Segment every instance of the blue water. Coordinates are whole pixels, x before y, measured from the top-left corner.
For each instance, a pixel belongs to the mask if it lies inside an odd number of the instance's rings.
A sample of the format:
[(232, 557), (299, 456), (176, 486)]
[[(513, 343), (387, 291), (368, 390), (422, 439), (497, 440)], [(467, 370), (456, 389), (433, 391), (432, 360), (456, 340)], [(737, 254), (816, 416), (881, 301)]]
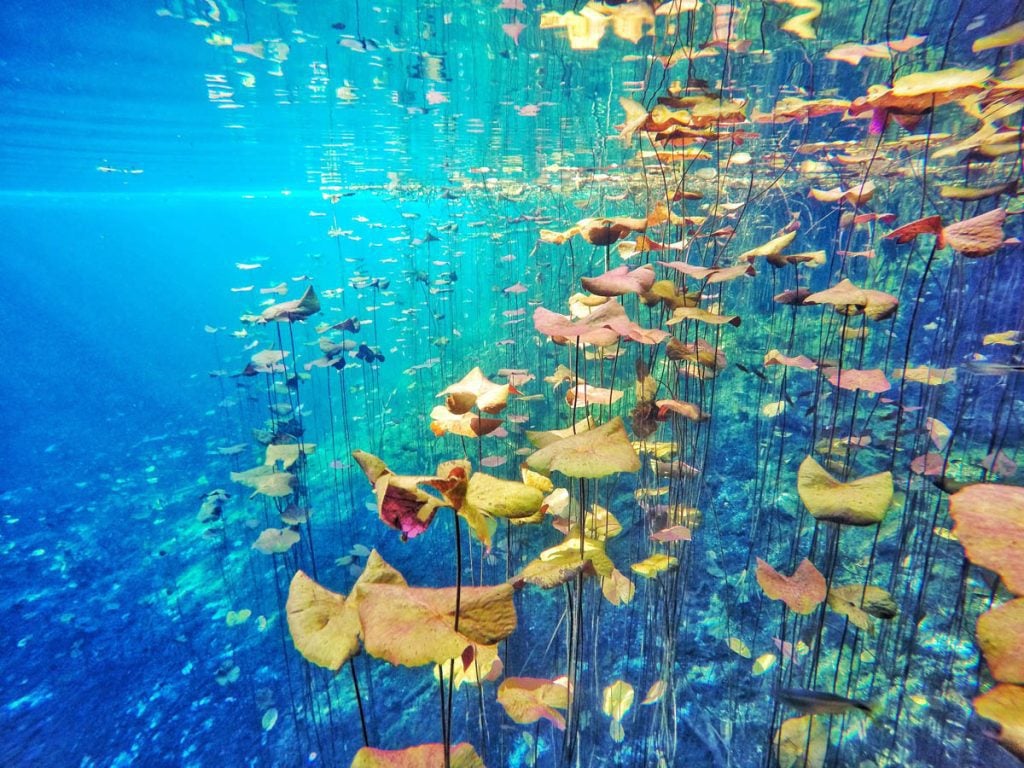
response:
[[(809, 688), (871, 703), (874, 714), (815, 715), (828, 748), (780, 764), (819, 766), (1011, 766), (1018, 763), (970, 701), (996, 684), (974, 641), (978, 615), (1013, 597), (991, 572), (968, 564), (950, 529), (948, 494), (911, 468), (913, 459), (939, 451), (948, 480), (1019, 485), (1023, 413), (1020, 341), (984, 346), (985, 334), (1023, 330), (1020, 201), (1014, 190), (965, 205), (939, 196), (941, 185), (991, 186), (1020, 180), (1020, 148), (992, 159), (961, 152), (939, 160), (878, 143), (865, 118), (709, 126), (751, 134), (707, 143), (704, 159), (658, 163), (649, 136), (619, 141), (623, 95), (651, 108), (688, 74), (685, 60), (668, 71), (652, 57), (711, 40), (711, 5), (635, 44), (606, 33), (597, 51), (571, 50), (563, 30), (540, 29), (541, 13), (574, 7), (456, 2), (13, 2), (0, 25), (0, 318), (4, 389), (0, 474), (0, 764), (7, 766), (348, 766), (363, 745), (394, 750), (443, 740), (471, 743), (488, 766), (778, 766), (773, 734), (798, 712), (779, 703), (779, 688)], [(550, 525), (497, 525), (490, 553), (444, 507), (422, 535), (406, 542), (378, 519), (373, 491), (349, 455), (358, 448), (378, 455), (399, 475), (431, 475), (441, 460), (467, 457), (475, 469), (512, 481), (531, 448), (524, 431), (566, 428), (586, 414), (565, 404), (566, 384), (544, 382), (562, 364), (592, 385), (623, 390), (621, 402), (585, 409), (601, 424), (617, 414), (635, 432), (637, 362), (655, 371), (661, 397), (697, 402), (711, 419), (658, 421), (649, 441), (676, 441), (675, 456), (701, 473), (653, 467), (653, 446), (642, 447), (641, 470), (593, 480), (552, 476), (579, 507), (605, 506), (624, 526), (606, 552), (637, 589), (631, 603), (612, 606), (594, 576), (515, 591), (518, 629), (499, 645), (503, 676), (455, 690), (447, 711), (431, 667), (401, 668), (363, 652), (336, 674), (307, 662), (295, 648), (284, 612), (291, 578), (299, 568), (333, 591), (349, 595), (370, 547), (418, 587), (478, 586), (503, 583), (564, 537)], [(973, 55), (970, 42), (1023, 17), (1019, 4), (826, 3), (810, 42), (779, 31), (797, 7), (748, 6), (737, 32), (753, 49), (694, 61), (691, 76), (765, 114), (783, 97), (854, 99), (895, 74), (887, 58), (850, 66), (824, 58), (836, 44), (928, 34), (926, 43), (899, 57), (899, 75), (951, 67), (1002, 69), (1020, 58), (1021, 44)], [(661, 260), (726, 267), (795, 220), (801, 225), (790, 253), (825, 250), (825, 266), (775, 269), (758, 256), (755, 277), (704, 286), (704, 303), (741, 316), (740, 326), (676, 325), (629, 294), (622, 301), (633, 321), (723, 350), (729, 363), (714, 379), (679, 376), (660, 345), (620, 344), (621, 358), (551, 341), (532, 324), (536, 306), (565, 314), (580, 277)], [(863, 632), (825, 605), (801, 616), (765, 597), (753, 575), (759, 557), (788, 575), (807, 556), (831, 583), (884, 586), (900, 611)], [(882, 526), (859, 528), (814, 522), (797, 495), (797, 466), (810, 454), (846, 480), (891, 470), (896, 497)], [(533, 374), (510, 398), (499, 437), (435, 437), (429, 426), (439, 393), (478, 365), (496, 382), (502, 368)], [(542, 229), (561, 231), (590, 216), (645, 216), (668, 197), (677, 216), (708, 216), (715, 201), (749, 205), (701, 223), (650, 225), (649, 238), (678, 248), (629, 258), (576, 236), (563, 246), (540, 241)], [(933, 213), (949, 223), (1004, 207), (1006, 244), (976, 260), (936, 247), (933, 234), (903, 246), (881, 239), (893, 227)], [(514, 721), (496, 699), (502, 678), (567, 676), (575, 683), (567, 727)], [(876, 322), (771, 301), (795, 282), (819, 292), (845, 278), (900, 298), (895, 319)], [(317, 445), (288, 498), (254, 494), (230, 475), (264, 463), (259, 429)], [(762, 365), (771, 348), (849, 369), (884, 369), (892, 388), (881, 395), (837, 389), (818, 373)], [(868, 177), (878, 189), (856, 212), (896, 213), (896, 222), (842, 229), (839, 206), (808, 199), (808, 188), (852, 187)], [(935, 147), (972, 135), (977, 118), (954, 103), (934, 108), (911, 131), (890, 123), (884, 141), (932, 132)], [(251, 547), (290, 502), (312, 511), (291, 551), (268, 556)], [(304, 322), (256, 324), (241, 320), (309, 287), (320, 295), (321, 311)], [(659, 546), (648, 537), (670, 521), (662, 504), (700, 509), (690, 542)], [(320, 337), (366, 344), (382, 362), (343, 353), (344, 369), (313, 367)], [(616, 679), (636, 689), (617, 741), (601, 698)], [(895, 370), (920, 365), (956, 370), (956, 382), (933, 388), (897, 379)], [(256, 352), (287, 351), (285, 372), (241, 375)], [(220, 488), (230, 495), (217, 522), (196, 520), (206, 494)], [(657, 551), (678, 560), (651, 580), (629, 568)], [(820, 450), (832, 435), (871, 438), (859, 452)], [(927, 418), (951, 427), (948, 446), (935, 448)], [(679, 174), (701, 200), (671, 199)], [(842, 161), (860, 148), (879, 153), (870, 166)], [(840, 344), (837, 333), (864, 326), (866, 340)], [(350, 336), (316, 326), (360, 319)], [(813, 154), (797, 147), (819, 141), (850, 141)], [(1008, 112), (998, 131), (1020, 130), (1019, 113)], [(786, 659), (776, 641), (810, 649)], [(1010, 365), (985, 376), (967, 363)], [(996, 450), (1014, 466), (982, 466)], [(640, 703), (659, 679), (666, 693)], [(873, 248), (873, 259), (836, 253)], [(252, 614), (231, 626), (229, 610)], [(735, 238), (705, 236), (733, 226)], [(657, 278), (682, 279), (659, 265)]]

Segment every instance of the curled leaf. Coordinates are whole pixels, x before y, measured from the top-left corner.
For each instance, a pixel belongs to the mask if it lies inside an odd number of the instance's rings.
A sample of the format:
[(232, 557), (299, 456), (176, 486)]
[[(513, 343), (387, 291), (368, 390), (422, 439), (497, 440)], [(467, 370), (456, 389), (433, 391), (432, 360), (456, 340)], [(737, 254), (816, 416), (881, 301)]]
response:
[(814, 610), (826, 597), (826, 582), (822, 575), (808, 559), (803, 559), (792, 576), (784, 576), (762, 559), (757, 558), (756, 578), (766, 596), (775, 600), (782, 600), (794, 613), (807, 614)]
[(559, 711), (568, 708), (569, 698), (568, 684), (563, 681), (523, 677), (509, 677), (502, 682), (497, 691), (497, 699), (511, 719), (518, 723), (527, 724), (542, 719), (547, 719), (559, 730), (565, 730), (565, 719)]
[(891, 472), (883, 472), (844, 483), (834, 478), (812, 457), (808, 455), (801, 464), (798, 473), (798, 492), (802, 502), (816, 519), (835, 523), (859, 526), (873, 525), (882, 521), (893, 497), (893, 481)]

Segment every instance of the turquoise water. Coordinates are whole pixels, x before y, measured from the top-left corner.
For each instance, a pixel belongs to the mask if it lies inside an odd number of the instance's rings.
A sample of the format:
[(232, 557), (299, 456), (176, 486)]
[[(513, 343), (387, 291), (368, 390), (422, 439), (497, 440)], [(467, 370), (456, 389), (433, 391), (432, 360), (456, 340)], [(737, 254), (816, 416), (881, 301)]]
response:
[[(983, 42), (1023, 17), (1020, 5), (939, 2), (740, 4), (730, 32), (727, 7), (634, 4), (205, 2), (9, 3), (0, 32), (4, 396), (0, 608), (0, 764), (15, 766), (381, 765), (367, 752), (436, 744), (419, 765), (471, 765), (468, 743), (486, 766), (1011, 766), (1019, 763), (1021, 709), (996, 723), (973, 702), (993, 690), (1014, 699), (1024, 681), (978, 649), (978, 616), (1020, 598), (1012, 564), (1020, 561), (1021, 366), (1021, 31)], [(1010, 486), (995, 506), (961, 500), (960, 508), (1010, 510), (997, 529), (1007, 548), (993, 562), (969, 546), (971, 532), (949, 512), (960, 486)], [(817, 574), (799, 611), (766, 594), (764, 563), (789, 576), (807, 559)], [(297, 618), (299, 570), (351, 602), (313, 601), (314, 652)], [(609, 434), (552, 462), (543, 430), (583, 431), (588, 416)], [(876, 293), (795, 305), (774, 298), (788, 291), (821, 292), (846, 280)], [(479, 366), (493, 400), (438, 396)], [(572, 298), (592, 278), (624, 265), (635, 272), (626, 286), (588, 285), (615, 298)], [(424, 593), (372, 583), (374, 551)], [(375, 454), (394, 472), (376, 491), (351, 453)], [(263, 466), (286, 486), (239, 482), (239, 473)], [(888, 232), (932, 215), (916, 238), (899, 244)], [(616, 305), (634, 322), (579, 323)], [(1024, 637), (1010, 625), (998, 632), (1017, 662)], [(483, 682), (438, 683), (465, 662)], [(408, 541), (377, 514), (389, 481), (385, 516), (402, 514)], [(856, 65), (837, 47), (879, 43)], [(311, 288), (317, 311), (282, 314)], [(899, 78), (956, 69), (934, 86)], [(882, 606), (862, 604), (862, 587), (884, 591)], [(252, 547), (270, 529), (279, 553)], [(805, 365), (770, 365), (772, 349)], [(853, 508), (882, 518), (848, 525)], [(575, 37), (605, 29), (591, 50)], [(482, 586), (500, 610), (477, 605)], [(817, 520), (830, 505), (846, 522)], [(678, 540), (650, 539), (670, 527)]]

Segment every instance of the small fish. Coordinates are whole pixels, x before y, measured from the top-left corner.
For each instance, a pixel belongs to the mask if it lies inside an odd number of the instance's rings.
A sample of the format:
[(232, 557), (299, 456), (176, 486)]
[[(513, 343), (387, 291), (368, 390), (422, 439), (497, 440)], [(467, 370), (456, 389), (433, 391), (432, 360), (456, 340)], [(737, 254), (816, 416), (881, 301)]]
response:
[(767, 381), (767, 376), (761, 371), (755, 368), (751, 368), (741, 363), (736, 363), (736, 367), (743, 372), (748, 374), (752, 374), (765, 381)]
[(776, 692), (777, 698), (784, 704), (806, 714), (816, 715), (831, 714), (842, 714), (855, 708), (873, 715), (873, 709), (872, 705), (864, 701), (852, 699), (829, 693), (797, 688), (783, 688)]

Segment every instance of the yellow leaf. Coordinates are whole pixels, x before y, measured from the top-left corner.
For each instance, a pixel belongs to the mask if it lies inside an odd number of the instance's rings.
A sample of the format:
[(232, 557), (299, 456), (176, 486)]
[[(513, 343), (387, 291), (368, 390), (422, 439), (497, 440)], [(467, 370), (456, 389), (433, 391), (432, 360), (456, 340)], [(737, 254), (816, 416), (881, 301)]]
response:
[(730, 650), (744, 658), (749, 659), (752, 657), (750, 649), (742, 640), (736, 637), (729, 637), (726, 642)]
[(661, 553), (656, 553), (641, 561), (630, 566), (633, 571), (647, 578), (653, 578), (658, 574), (678, 564), (677, 558)]
[(758, 657), (754, 662), (752, 669), (752, 674), (756, 676), (762, 675), (773, 667), (777, 661), (777, 656), (773, 653), (765, 653)]
[(1024, 334), (1020, 331), (1011, 330), (1002, 332), (984, 335), (982, 345), (995, 345), (1014, 346), (1020, 343)]
[(635, 585), (629, 578), (616, 569), (613, 569), (611, 575), (602, 579), (602, 592), (605, 598), (613, 605), (622, 605), (631, 602), (635, 594)]
[(603, 689), (602, 711), (614, 720), (621, 721), (632, 705), (634, 700), (634, 687), (623, 680), (617, 680)]
[(972, 52), (977, 53), (995, 48), (1013, 45), (1024, 41), (1024, 21), (1020, 21), (1015, 23), (975, 40), (972, 46)]
[(306, 443), (300, 444), (274, 444), (266, 446), (265, 466), (273, 466), (278, 461), (282, 461), (282, 468), (287, 470), (298, 460), (300, 453), (306, 455), (311, 455), (315, 452), (316, 444)]
[(489, 587), (463, 587), (460, 594), (458, 631), (454, 629), (456, 596), (456, 588), (419, 588), (388, 584), (358, 584), (352, 592), (357, 598), (365, 650), (371, 655), (397, 665), (413, 667), (431, 663), (443, 663), (461, 656), (466, 647), (475, 643), (490, 645), (509, 636), (516, 627), (516, 614), (512, 599), (513, 589), (508, 583)]
[(553, 680), (521, 677), (509, 677), (502, 682), (497, 691), (497, 699), (511, 719), (522, 724), (532, 723), (543, 718), (548, 720), (561, 731), (565, 729), (565, 721), (558, 709), (567, 709), (569, 701), (569, 691), (564, 679)]
[(641, 703), (641, 705), (648, 705), (656, 703), (663, 697), (667, 689), (667, 681), (663, 680), (658, 680), (653, 683), (648, 690), (644, 699)]
[(808, 716), (787, 719), (783, 722), (773, 738), (773, 743), (778, 748), (778, 760), (780, 768), (823, 768), (828, 744), (827, 734), (819, 720)]
[(859, 526), (873, 525), (882, 521), (893, 497), (893, 481), (891, 472), (884, 472), (864, 477), (844, 483), (835, 479), (809, 455), (801, 464), (798, 473), (798, 495), (812, 516), (819, 520)]

